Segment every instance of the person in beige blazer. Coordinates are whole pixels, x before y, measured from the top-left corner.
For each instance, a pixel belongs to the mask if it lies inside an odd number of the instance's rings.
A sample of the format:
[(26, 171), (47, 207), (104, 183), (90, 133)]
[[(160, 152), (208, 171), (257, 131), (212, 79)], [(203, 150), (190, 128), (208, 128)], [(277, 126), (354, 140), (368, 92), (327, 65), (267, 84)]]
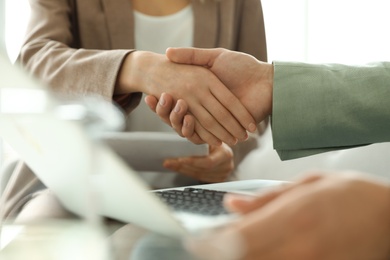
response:
[[(265, 34), (261, 4), (259, 0), (178, 0), (152, 1), (122, 0), (30, 0), (31, 14), (26, 36), (18, 61), (26, 70), (46, 84), (52, 90), (70, 95), (99, 95), (118, 104), (129, 115), (139, 104), (143, 93), (158, 96), (164, 92), (174, 94), (190, 103), (192, 98), (204, 98), (204, 91), (209, 91), (210, 85), (220, 86), (214, 93), (229, 94), (216, 77), (205, 69), (169, 63), (165, 55), (148, 51), (136, 50), (134, 11), (138, 11), (151, 16), (164, 16), (173, 14), (189, 5), (192, 9), (193, 21), (192, 46), (205, 48), (222, 47), (247, 53), (263, 61), (267, 59)], [(207, 132), (201, 137), (212, 143), (210, 157), (197, 159), (191, 158), (186, 167), (177, 166), (177, 162), (171, 163), (171, 168), (198, 181), (205, 182), (216, 182), (231, 179), (232, 170), (250, 150), (257, 146), (256, 137), (242, 145), (231, 146), (238, 141), (248, 138), (246, 130), (257, 131), (249, 126), (254, 120), (242, 105), (236, 100), (234, 112), (241, 110), (235, 120), (224, 122), (233, 131), (224, 133), (223, 145), (215, 138)], [(5, 217), (12, 218), (29, 219), (35, 205), (45, 205), (35, 217), (44, 216), (63, 216), (68, 214), (56, 201), (55, 197), (40, 182), (26, 164), (21, 161), (12, 173), (4, 194), (5, 208)], [(219, 112), (221, 107), (229, 114), (229, 106), (208, 106), (216, 103), (211, 100), (203, 100), (203, 107), (193, 109), (194, 113), (201, 117), (200, 111), (206, 111), (208, 115)], [(193, 77), (192, 70), (199, 70), (203, 77)], [(192, 88), (196, 83), (204, 88)], [(199, 168), (199, 163), (206, 164)]]

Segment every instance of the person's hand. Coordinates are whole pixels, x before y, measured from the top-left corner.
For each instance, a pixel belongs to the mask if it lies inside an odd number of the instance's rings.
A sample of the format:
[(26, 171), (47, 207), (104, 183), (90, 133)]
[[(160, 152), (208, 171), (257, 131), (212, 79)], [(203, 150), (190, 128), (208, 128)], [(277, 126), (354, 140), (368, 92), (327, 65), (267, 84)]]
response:
[(209, 151), (210, 151), (208, 156), (200, 156), (188, 157), (173, 159), (169, 159), (165, 160), (163, 165), (168, 169), (175, 171), (183, 175), (185, 175), (206, 183), (215, 183), (227, 181), (234, 168), (233, 151), (227, 144), (224, 143), (220, 146), (209, 146)]
[(208, 131), (200, 124), (195, 122), (197, 121), (192, 115), (188, 114), (188, 105), (183, 99), (178, 99), (175, 105), (172, 96), (164, 92), (159, 99), (164, 101), (160, 102), (156, 97), (150, 95), (145, 97), (145, 103), (160, 117), (162, 121), (171, 126), (180, 136), (185, 137), (190, 141), (196, 144), (201, 144), (206, 142), (197, 134)]
[(179, 99), (175, 105), (172, 97), (168, 93), (163, 93), (160, 98), (164, 100), (163, 104), (156, 98), (152, 96), (145, 96), (145, 102), (162, 120), (173, 128), (180, 136), (185, 137), (190, 141), (196, 144), (200, 144), (205, 142), (201, 138), (197, 133), (202, 131), (206, 131), (192, 115), (188, 114), (188, 106), (184, 100)]
[(166, 54), (169, 60), (176, 63), (197, 65), (205, 67), (212, 71), (221, 81), (224, 85), (230, 89), (233, 93), (249, 111), (258, 123), (265, 119), (269, 115), (271, 114), (272, 108), (273, 74), (273, 65), (258, 60), (251, 55), (220, 48), (212, 49), (186, 48), (168, 48)]
[[(169, 48), (166, 53), (168, 58), (173, 62), (203, 66), (209, 69), (224, 83), (249, 111), (258, 123), (265, 119), (272, 111), (273, 71), (273, 65), (258, 61), (252, 56), (242, 53), (219, 48), (215, 49), (179, 48)], [(145, 98), (147, 103), (164, 121), (168, 123), (181, 135), (196, 143), (200, 142), (199, 133), (213, 129), (205, 127), (199, 127), (203, 119), (192, 116), (191, 113), (185, 113), (182, 109), (181, 113), (176, 113), (172, 106), (157, 106), (157, 100), (159, 96)], [(183, 99), (181, 109), (189, 107)], [(168, 94), (166, 98), (170, 98)]]
[[(222, 141), (231, 145), (235, 144), (238, 140), (246, 140), (247, 136), (246, 130), (251, 132), (256, 131), (255, 122), (251, 115), (241, 103), (224, 85), (215, 75), (205, 68), (199, 66), (195, 66), (171, 63), (165, 55), (158, 54), (147, 52), (138, 51), (130, 54), (124, 61), (119, 74), (117, 86), (115, 90), (115, 95), (127, 93), (141, 92), (158, 97), (164, 92), (168, 93), (174, 98), (174, 102), (182, 98), (188, 105), (188, 111), (198, 119), (202, 126), (197, 128), (196, 130), (201, 139), (212, 145), (220, 145)], [(209, 131), (202, 131), (205, 127)], [(159, 101), (163, 103), (163, 99)]]
[(187, 240), (185, 245), (187, 249), (202, 259), (265, 259), (269, 260), (290, 259), (352, 259), (356, 260), (377, 259), (390, 259), (390, 186), (382, 182), (354, 174), (346, 173), (330, 173), (326, 175), (314, 175), (296, 183), (280, 188), (255, 199), (243, 198), (231, 195), (226, 197), (226, 206), (232, 210), (243, 214), (242, 218), (230, 226), (202, 237)]

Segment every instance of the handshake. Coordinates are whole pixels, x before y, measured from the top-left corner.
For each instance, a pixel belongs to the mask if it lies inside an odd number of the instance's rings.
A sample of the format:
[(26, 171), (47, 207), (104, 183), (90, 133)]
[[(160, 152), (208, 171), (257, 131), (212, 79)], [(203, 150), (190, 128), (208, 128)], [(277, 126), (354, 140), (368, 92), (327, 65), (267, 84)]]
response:
[(187, 82), (182, 87), (186, 89), (190, 95), (177, 97), (176, 93), (163, 93), (158, 97), (151, 95), (146, 96), (145, 102), (163, 121), (169, 125), (181, 136), (196, 144), (205, 143), (212, 145), (218, 145), (222, 142), (233, 145), (248, 138), (247, 131), (256, 132), (257, 124), (271, 115), (272, 109), (273, 76), (274, 72), (273, 65), (258, 60), (250, 55), (223, 49), (169, 48), (166, 53), (167, 58), (174, 63), (193, 67), (193, 78), (203, 78), (197, 82)]

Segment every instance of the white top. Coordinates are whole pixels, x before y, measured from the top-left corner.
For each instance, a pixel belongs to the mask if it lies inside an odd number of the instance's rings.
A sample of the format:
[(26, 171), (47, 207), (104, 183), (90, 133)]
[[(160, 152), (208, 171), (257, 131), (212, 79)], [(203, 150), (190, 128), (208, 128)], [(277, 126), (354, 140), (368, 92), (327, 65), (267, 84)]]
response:
[(192, 6), (189, 5), (176, 13), (165, 16), (154, 16), (146, 15), (137, 11), (134, 11), (135, 32), (135, 48), (139, 50), (145, 50), (163, 54), (164, 54), (167, 47), (191, 47), (193, 43), (193, 17)]
[[(178, 12), (167, 16), (154, 16), (146, 15), (140, 12), (134, 11), (135, 34), (135, 49), (140, 50), (151, 51), (157, 53), (164, 54), (168, 47), (193, 47), (193, 42), (194, 20), (193, 18), (192, 5), (189, 5)], [(142, 99), (139, 105), (128, 117), (128, 129), (131, 131), (145, 131), (168, 132), (173, 132), (172, 128), (164, 123), (144, 102)], [(177, 175), (167, 173), (157, 174), (153, 172), (143, 172), (139, 176), (153, 186), (161, 188), (173, 186), (173, 178)]]

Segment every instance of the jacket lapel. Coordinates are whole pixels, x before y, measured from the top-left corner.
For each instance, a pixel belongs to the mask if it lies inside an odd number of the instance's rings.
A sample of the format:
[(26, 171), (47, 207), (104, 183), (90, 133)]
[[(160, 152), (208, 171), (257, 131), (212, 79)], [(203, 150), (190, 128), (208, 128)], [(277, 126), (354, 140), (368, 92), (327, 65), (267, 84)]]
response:
[(134, 29), (133, 12), (130, 0), (101, 0), (104, 11), (107, 18), (106, 22), (107, 22), (108, 33), (110, 38), (110, 44), (111, 49), (134, 49)]
[(218, 29), (219, 5), (217, 1), (207, 0), (203, 2), (199, 0), (192, 0), (193, 7), (194, 21), (194, 46), (201, 48), (209, 48), (216, 47), (217, 45)]

